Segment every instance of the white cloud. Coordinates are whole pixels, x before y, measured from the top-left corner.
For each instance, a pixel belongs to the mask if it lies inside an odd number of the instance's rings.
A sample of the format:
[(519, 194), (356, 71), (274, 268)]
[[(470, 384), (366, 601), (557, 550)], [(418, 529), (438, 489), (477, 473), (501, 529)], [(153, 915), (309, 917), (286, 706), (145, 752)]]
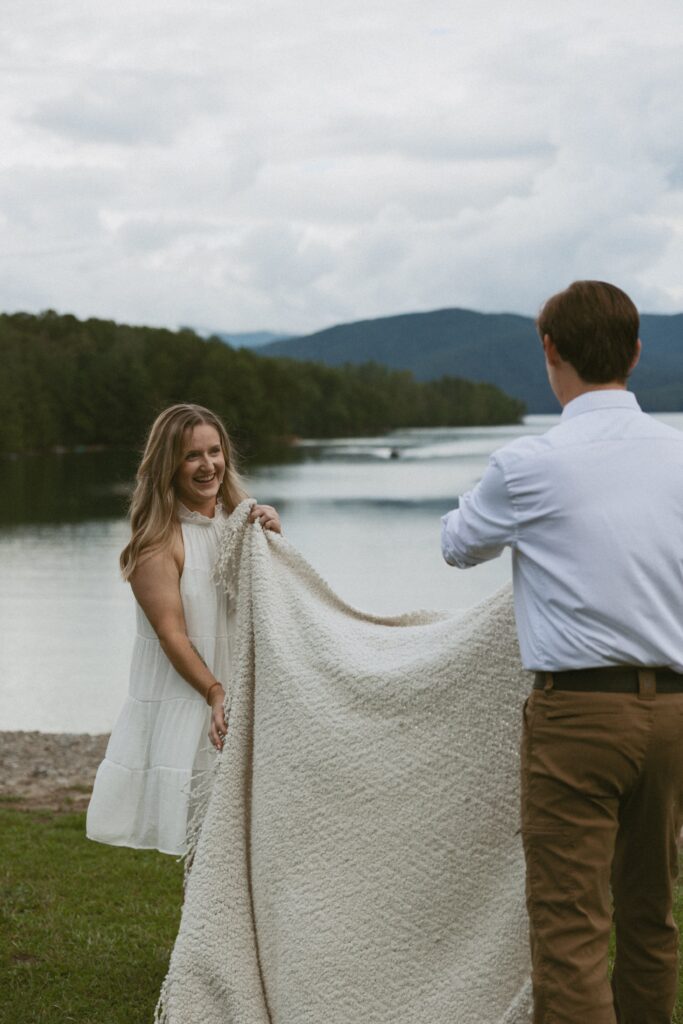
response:
[[(107, 144), (129, 146), (170, 145), (196, 117), (196, 83), (193, 79), (173, 74), (101, 72), (91, 78), (85, 77), (64, 95), (45, 99), (38, 103), (28, 121), (71, 142), (87, 145)], [(217, 106), (217, 97), (204, 86), (202, 100), (205, 117)]]
[(0, 45), (6, 83), (0, 94), (0, 308), (45, 308), (151, 323), (199, 323), (230, 331), (263, 327), (302, 332), (345, 319), (454, 305), (533, 312), (545, 296), (576, 277), (602, 277), (625, 286), (646, 309), (668, 311), (683, 309), (679, 268), (683, 251), (683, 77), (679, 55), (683, 25), (678, 0), (615, 0), (554, 5), (529, 0), (514, 5), (498, 0), (476, 7), (461, 0), (362, 0), (231, 2), (205, 0), (89, 1), (6, 0)]

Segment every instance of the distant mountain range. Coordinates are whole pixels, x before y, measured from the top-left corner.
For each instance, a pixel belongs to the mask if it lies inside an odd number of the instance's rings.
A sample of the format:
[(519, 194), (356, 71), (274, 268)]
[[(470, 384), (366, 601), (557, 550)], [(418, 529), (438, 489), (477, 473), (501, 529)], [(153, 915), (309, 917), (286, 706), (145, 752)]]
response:
[(214, 336), (225, 342), (235, 348), (246, 348), (255, 349), (260, 348), (270, 343), (290, 338), (291, 335), (266, 331), (259, 331), (255, 332), (212, 332)]
[[(532, 318), (511, 314), (486, 314), (457, 308), (385, 317), (339, 325), (305, 336), (272, 341), (259, 347), (259, 355), (318, 361), (333, 366), (373, 361), (394, 368), (410, 369), (419, 380), (428, 380), (447, 375), (495, 384), (509, 395), (523, 400), (531, 413), (558, 412), (558, 406), (548, 384), (538, 336)], [(648, 411), (683, 411), (683, 314), (667, 315), (644, 314), (641, 318), (642, 358), (630, 381), (642, 405)]]

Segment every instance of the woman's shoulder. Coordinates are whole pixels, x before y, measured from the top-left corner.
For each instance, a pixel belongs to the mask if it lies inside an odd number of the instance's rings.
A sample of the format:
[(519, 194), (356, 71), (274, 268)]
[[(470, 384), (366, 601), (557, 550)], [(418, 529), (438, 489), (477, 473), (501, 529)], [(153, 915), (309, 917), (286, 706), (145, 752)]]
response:
[(143, 550), (139, 556), (134, 571), (129, 580), (134, 587), (135, 582), (152, 577), (158, 578), (160, 577), (179, 576), (182, 572), (184, 557), (184, 549), (182, 533), (179, 527), (173, 530), (170, 537), (165, 543), (151, 546)]

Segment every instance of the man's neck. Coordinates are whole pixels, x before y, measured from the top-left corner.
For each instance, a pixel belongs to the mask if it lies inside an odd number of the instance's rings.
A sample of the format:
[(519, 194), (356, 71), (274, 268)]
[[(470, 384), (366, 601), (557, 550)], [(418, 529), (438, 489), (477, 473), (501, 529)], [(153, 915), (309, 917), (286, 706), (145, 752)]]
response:
[(570, 402), (584, 394), (595, 391), (616, 390), (626, 390), (626, 383), (615, 381), (597, 384), (590, 384), (579, 379), (574, 381), (569, 380), (558, 382), (555, 392), (557, 398), (563, 408)]

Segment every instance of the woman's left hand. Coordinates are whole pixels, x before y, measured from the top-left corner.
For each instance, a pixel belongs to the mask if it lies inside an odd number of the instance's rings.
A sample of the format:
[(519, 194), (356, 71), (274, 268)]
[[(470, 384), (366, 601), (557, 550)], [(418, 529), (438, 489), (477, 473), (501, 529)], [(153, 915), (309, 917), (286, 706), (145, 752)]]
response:
[(275, 508), (271, 506), (256, 504), (252, 508), (249, 519), (252, 524), (258, 520), (263, 528), (270, 530), (279, 534), (283, 533), (279, 516)]

